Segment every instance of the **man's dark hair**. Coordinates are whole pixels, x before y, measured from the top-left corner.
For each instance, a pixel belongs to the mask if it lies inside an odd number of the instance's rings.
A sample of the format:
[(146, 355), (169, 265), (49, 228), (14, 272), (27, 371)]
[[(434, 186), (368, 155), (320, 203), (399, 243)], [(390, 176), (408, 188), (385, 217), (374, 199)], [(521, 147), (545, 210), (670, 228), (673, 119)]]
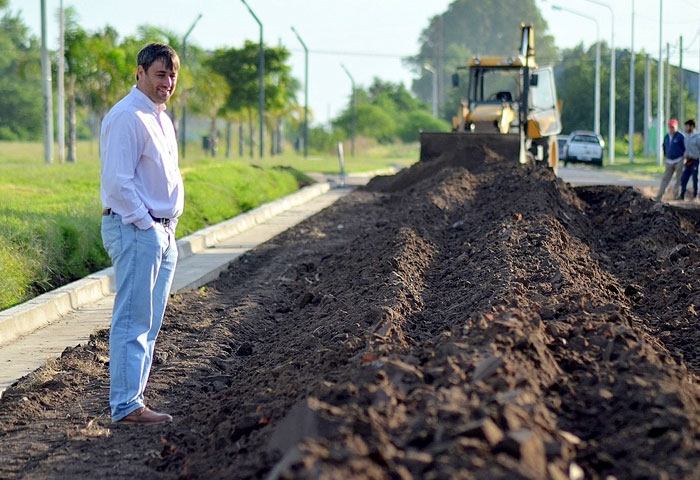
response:
[(690, 119), (683, 123), (687, 126), (691, 126), (689, 127), (695, 128), (696, 127), (696, 123), (694, 119)]
[(150, 43), (141, 49), (137, 57), (137, 65), (142, 66), (146, 70), (156, 61), (161, 60), (167, 68), (177, 72), (180, 66), (180, 61), (178, 55), (173, 48), (168, 45), (161, 43)]

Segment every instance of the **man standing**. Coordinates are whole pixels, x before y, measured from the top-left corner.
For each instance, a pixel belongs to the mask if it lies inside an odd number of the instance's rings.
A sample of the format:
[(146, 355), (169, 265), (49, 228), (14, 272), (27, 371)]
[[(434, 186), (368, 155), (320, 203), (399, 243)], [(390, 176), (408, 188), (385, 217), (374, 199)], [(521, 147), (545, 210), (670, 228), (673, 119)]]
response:
[(140, 51), (137, 58), (136, 86), (112, 108), (103, 120), (100, 141), (101, 164), (102, 238), (105, 248), (113, 262), (116, 290), (110, 333), (110, 405), (112, 422), (153, 424), (171, 421), (170, 415), (153, 411), (144, 403), (144, 392), (151, 368), (156, 338), (160, 330), (177, 261), (177, 246), (175, 240), (175, 229), (184, 205), (184, 187), (178, 164), (178, 151), (176, 135), (171, 119), (165, 113), (166, 103), (175, 90), (180, 62), (177, 54), (169, 45), (150, 43)]
[(693, 186), (693, 195), (692, 200), (697, 202), (698, 196), (698, 169), (700, 154), (700, 136), (696, 131), (696, 124), (694, 119), (689, 119), (684, 123), (686, 132), (685, 143), (685, 164), (681, 180), (681, 188), (680, 199), (685, 199), (686, 188), (689, 179), (692, 178)]
[(665, 159), (665, 170), (662, 178), (660, 187), (656, 197), (656, 201), (660, 201), (663, 196), (672, 176), (674, 177), (673, 198), (677, 200), (680, 196), (680, 178), (684, 167), (683, 158), (685, 150), (684, 135), (677, 131), (678, 127), (678, 122), (675, 118), (668, 121), (668, 132), (665, 136), (663, 142), (663, 151)]

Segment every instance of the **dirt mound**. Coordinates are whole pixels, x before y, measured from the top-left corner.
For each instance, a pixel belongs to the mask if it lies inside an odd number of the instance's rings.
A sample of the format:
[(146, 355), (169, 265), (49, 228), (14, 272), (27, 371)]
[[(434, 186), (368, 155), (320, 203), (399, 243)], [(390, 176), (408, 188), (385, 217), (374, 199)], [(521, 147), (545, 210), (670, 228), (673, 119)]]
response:
[(422, 163), (391, 177), (379, 177), (327, 209), (241, 258), (229, 271), (203, 289), (174, 298), (168, 309), (147, 394), (151, 405), (174, 415), (174, 423), (156, 428), (111, 425), (106, 407), (108, 388), (106, 331), (6, 391), (0, 406), (0, 477), (55, 478), (105, 477), (192, 478), (418, 478), (511, 479), (696, 478), (700, 463), (698, 330), (698, 214), (654, 203), (631, 188), (605, 187), (571, 188), (545, 169), (519, 165), (486, 148)]

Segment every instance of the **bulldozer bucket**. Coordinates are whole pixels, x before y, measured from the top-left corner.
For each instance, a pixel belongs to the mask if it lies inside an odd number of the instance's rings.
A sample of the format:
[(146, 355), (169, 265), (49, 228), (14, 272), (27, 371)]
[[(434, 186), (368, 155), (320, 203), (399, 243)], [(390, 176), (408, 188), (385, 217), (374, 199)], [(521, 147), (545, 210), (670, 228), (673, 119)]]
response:
[(472, 158), (480, 158), (489, 150), (507, 160), (519, 161), (521, 157), (521, 144), (519, 135), (515, 134), (456, 132), (420, 132), (420, 161), (424, 162), (436, 159), (446, 154)]

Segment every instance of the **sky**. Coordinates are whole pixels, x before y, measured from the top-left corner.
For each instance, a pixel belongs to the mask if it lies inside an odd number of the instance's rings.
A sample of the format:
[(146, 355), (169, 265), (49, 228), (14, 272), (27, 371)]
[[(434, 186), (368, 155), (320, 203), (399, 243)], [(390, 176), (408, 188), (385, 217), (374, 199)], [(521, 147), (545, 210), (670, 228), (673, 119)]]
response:
[[(291, 53), (292, 75), (303, 83), (305, 76), (305, 51), (292, 26), (308, 48), (309, 92), (308, 104), (314, 115), (313, 124), (323, 124), (338, 115), (349, 102), (353, 81), (358, 89), (369, 87), (376, 76), (386, 82), (404, 83), (409, 90), (416, 74), (403, 65), (402, 58), (418, 54), (420, 34), (429, 24), (431, 18), (446, 11), (452, 0), (245, 0), (263, 27), (264, 44), (285, 46)], [(672, 64), (679, 65), (679, 37), (683, 37), (683, 67), (697, 72), (700, 65), (700, 0), (535, 0), (559, 48), (570, 48), (582, 43), (587, 47), (596, 41), (596, 21), (601, 41), (610, 43), (614, 34), (614, 47), (629, 49), (632, 41), (632, 10), (634, 4), (634, 51), (644, 50), (655, 58), (659, 55), (660, 28), (663, 56), (666, 51), (666, 43), (670, 43)], [(110, 24), (123, 36), (134, 35), (138, 26), (146, 24), (165, 28), (183, 36), (194, 25), (186, 43), (206, 49), (242, 46), (245, 40), (259, 42), (260, 26), (242, 0), (169, 0), (165, 2), (142, 0), (119, 0), (118, 7), (105, 8), (104, 2), (93, 0), (63, 0), (64, 8), (71, 6), (77, 10), (79, 24), (89, 33)], [(38, 38), (41, 32), (40, 0), (9, 0), (9, 10), (19, 15)], [(44, 0), (47, 8), (47, 34), (49, 48), (56, 49), (58, 44), (58, 27), (56, 16), (61, 0)], [(304, 103), (303, 89), (298, 99)], [(555, 10), (551, 6), (559, 6), (565, 10)]]

